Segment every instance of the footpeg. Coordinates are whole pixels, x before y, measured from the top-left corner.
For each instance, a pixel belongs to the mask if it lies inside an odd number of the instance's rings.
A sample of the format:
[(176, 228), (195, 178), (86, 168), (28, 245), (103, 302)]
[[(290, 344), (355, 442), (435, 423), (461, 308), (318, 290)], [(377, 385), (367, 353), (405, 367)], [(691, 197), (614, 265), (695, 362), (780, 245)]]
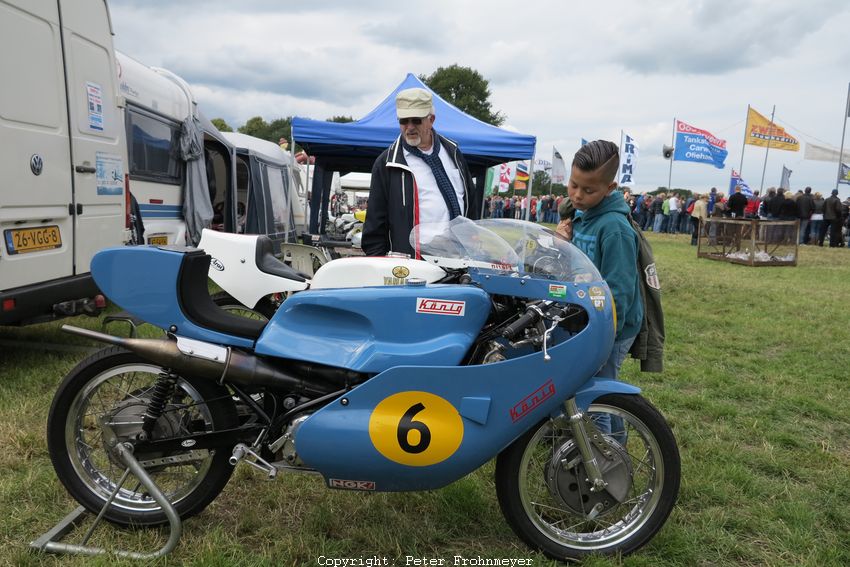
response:
[(245, 444), (239, 443), (234, 448), (232, 455), (229, 459), (229, 463), (234, 467), (240, 462), (244, 462), (267, 474), (269, 479), (274, 479), (277, 474), (277, 468), (263, 459), (258, 454)]

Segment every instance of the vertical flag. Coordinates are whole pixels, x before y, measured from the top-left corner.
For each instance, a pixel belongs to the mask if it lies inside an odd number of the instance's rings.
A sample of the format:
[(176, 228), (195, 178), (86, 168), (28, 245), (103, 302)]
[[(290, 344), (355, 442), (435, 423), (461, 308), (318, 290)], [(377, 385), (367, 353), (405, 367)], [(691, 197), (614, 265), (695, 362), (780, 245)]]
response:
[(850, 166), (844, 163), (841, 163), (841, 170), (839, 179), (837, 183), (850, 184)]
[(484, 193), (485, 197), (489, 196), (493, 193), (495, 177), (495, 172), (496, 168), (495, 167), (489, 167), (486, 171), (484, 186)]
[(511, 181), (512, 181), (513, 169), (511, 165), (507, 163), (500, 164), (499, 177), (499, 186), (498, 193), (504, 193), (508, 192)]
[(522, 161), (516, 162), (516, 172), (514, 186), (514, 191), (527, 189), (529, 178), (529, 165)]
[(781, 127), (777, 125), (751, 107), (748, 110), (745, 139), (745, 144), (753, 145), (775, 149), (791, 151), (799, 151), (799, 141), (788, 133)]
[(623, 136), (623, 143), (620, 149), (620, 173), (618, 181), (619, 185), (628, 187), (634, 185), (634, 172), (638, 149), (635, 139), (629, 135), (624, 133)]
[(552, 162), (551, 179), (553, 184), (559, 184), (563, 185), (566, 184), (566, 165), (561, 155), (553, 145), (553, 155)]
[(740, 185), (742, 194), (749, 198), (753, 197), (753, 192), (737, 171), (733, 169), (731, 175), (730, 184), (728, 194), (731, 195), (735, 193), (735, 187)]
[(781, 179), (779, 187), (786, 190), (790, 190), (790, 176), (793, 170), (788, 169), (783, 164)]

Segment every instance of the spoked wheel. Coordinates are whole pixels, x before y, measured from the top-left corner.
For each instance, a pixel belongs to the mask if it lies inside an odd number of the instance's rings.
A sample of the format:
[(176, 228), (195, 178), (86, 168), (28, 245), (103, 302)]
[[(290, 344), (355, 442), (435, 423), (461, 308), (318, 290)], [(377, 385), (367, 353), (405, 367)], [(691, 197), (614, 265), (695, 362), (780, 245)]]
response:
[(611, 394), (600, 398), (588, 408), (594, 421), (601, 417), (615, 416), (622, 419), (622, 428), (604, 436), (604, 449), (593, 444), (593, 451), (607, 485), (602, 491), (592, 491), (582, 459), (568, 423), (564, 420), (548, 420), (531, 429), (498, 456), (496, 468), (496, 486), (501, 509), (514, 532), (530, 546), (542, 550), (547, 556), (561, 560), (577, 560), (589, 554), (631, 553), (647, 543), (663, 525), (677, 500), (680, 478), (680, 458), (672, 431), (658, 411), (640, 396)]
[[(77, 365), (62, 382), (54, 398), (48, 420), (48, 449), (56, 474), (73, 498), (93, 513), (99, 512), (116, 488), (126, 468), (110, 449), (107, 440), (113, 433), (119, 442), (133, 442), (141, 434), (143, 417), (163, 368), (144, 361), (137, 355), (116, 347), (111, 347), (94, 354)], [(189, 448), (167, 453), (135, 453), (135, 457), (183, 518), (199, 513), (220, 493), (234, 470), (228, 462), (231, 453), (227, 450)], [(179, 378), (151, 434), (151, 441), (216, 431), (236, 427), (237, 417), (233, 402), (226, 388), (208, 380), (196, 378)], [(125, 480), (104, 516), (108, 521), (123, 525), (157, 525), (168, 521), (161, 507), (133, 475)]]
[(232, 314), (262, 321), (269, 321), (276, 311), (276, 307), (272, 301), (267, 297), (262, 298), (254, 308), (247, 307), (239, 302), (226, 292), (219, 292), (211, 296), (211, 298), (215, 304)]

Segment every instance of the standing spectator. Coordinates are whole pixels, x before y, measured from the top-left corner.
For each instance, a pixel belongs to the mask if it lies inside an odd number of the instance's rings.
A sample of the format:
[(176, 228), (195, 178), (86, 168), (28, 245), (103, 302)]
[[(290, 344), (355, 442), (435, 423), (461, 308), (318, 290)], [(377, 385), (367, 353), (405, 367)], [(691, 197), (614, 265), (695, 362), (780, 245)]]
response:
[[(824, 222), (828, 225), (830, 241), (829, 247), (839, 247), (841, 243), (842, 237), (843, 206), (838, 196), (838, 189), (833, 189), (830, 197), (825, 200), (824, 207)], [(822, 239), (820, 244), (822, 247)]]
[[(799, 218), (799, 208), (794, 196), (790, 191), (786, 191), (784, 195), (785, 198), (779, 209), (779, 220), (786, 221), (797, 221)], [(783, 243), (796, 243), (794, 225), (784, 226), (784, 232)]]
[(691, 245), (697, 246), (698, 237), (701, 230), (705, 232), (705, 224), (708, 218), (708, 195), (701, 195), (695, 195), (696, 201), (695, 199), (693, 210), (690, 216), (690, 220), (692, 228), (692, 232)]
[(665, 233), (668, 231), (670, 216), (670, 196), (665, 196), (665, 198), (663, 199), (661, 208), (662, 218), (661, 224), (659, 232)]
[(740, 185), (736, 185), (734, 194), (729, 199), (728, 203), (731, 214), (733, 218), (744, 218), (744, 212), (748, 203), (747, 199), (743, 193)]
[(758, 218), (759, 209), (761, 202), (759, 195), (759, 191), (754, 191), (752, 195), (748, 200), (744, 212), (744, 217), (749, 219), (753, 219)]
[(813, 205), (812, 214), (810, 222), (810, 244), (822, 246), (825, 232), (824, 213), (825, 200), (820, 192), (815, 192), (813, 198)]
[(686, 234), (690, 232), (691, 222), (691, 215), (697, 196), (696, 194), (691, 194), (685, 201), (680, 212), (680, 220), (679, 232)]
[(714, 211), (714, 207), (717, 197), (717, 191), (716, 187), (712, 187), (709, 193), (708, 208), (708, 213), (710, 217)]
[(459, 216), (477, 219), (481, 211), (470, 205), (473, 185), (466, 161), (456, 143), (438, 134), (434, 128), (436, 118), (430, 91), (419, 88), (400, 90), (396, 96), (396, 111), (399, 127), (399, 136), (375, 161), (372, 171), (367, 217), (362, 232), (362, 250), (368, 256), (384, 256), (390, 251), (419, 255), (408, 239), (414, 226), (450, 221)]
[(644, 210), (644, 222), (641, 227), (643, 231), (648, 231), (652, 228), (654, 219), (653, 206), (655, 199), (655, 197), (651, 195), (645, 195), (643, 206)]
[(664, 201), (666, 196), (663, 192), (654, 197), (652, 210), (653, 212), (653, 232), (658, 233), (662, 231), (662, 224), (664, 219), (663, 214)]
[(799, 244), (807, 244), (809, 237), (809, 230), (810, 220), (813, 213), (814, 205), (814, 200), (811, 194), (812, 190), (811, 187), (806, 187), (804, 193), (797, 199), (797, 203), (799, 211), (800, 227), (800, 237)]
[(667, 232), (674, 234), (677, 232), (679, 223), (680, 201), (678, 195), (672, 192), (668, 202), (669, 214)]

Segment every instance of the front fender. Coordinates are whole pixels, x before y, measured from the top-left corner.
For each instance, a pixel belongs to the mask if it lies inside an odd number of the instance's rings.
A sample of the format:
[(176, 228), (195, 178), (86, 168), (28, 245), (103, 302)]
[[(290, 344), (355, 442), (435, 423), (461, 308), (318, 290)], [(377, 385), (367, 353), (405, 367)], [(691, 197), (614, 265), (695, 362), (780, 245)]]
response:
[(605, 378), (593, 378), (588, 381), (576, 392), (575, 397), (577, 405), (581, 410), (586, 411), (591, 403), (598, 398), (607, 394), (639, 394), (641, 389), (628, 383)]

